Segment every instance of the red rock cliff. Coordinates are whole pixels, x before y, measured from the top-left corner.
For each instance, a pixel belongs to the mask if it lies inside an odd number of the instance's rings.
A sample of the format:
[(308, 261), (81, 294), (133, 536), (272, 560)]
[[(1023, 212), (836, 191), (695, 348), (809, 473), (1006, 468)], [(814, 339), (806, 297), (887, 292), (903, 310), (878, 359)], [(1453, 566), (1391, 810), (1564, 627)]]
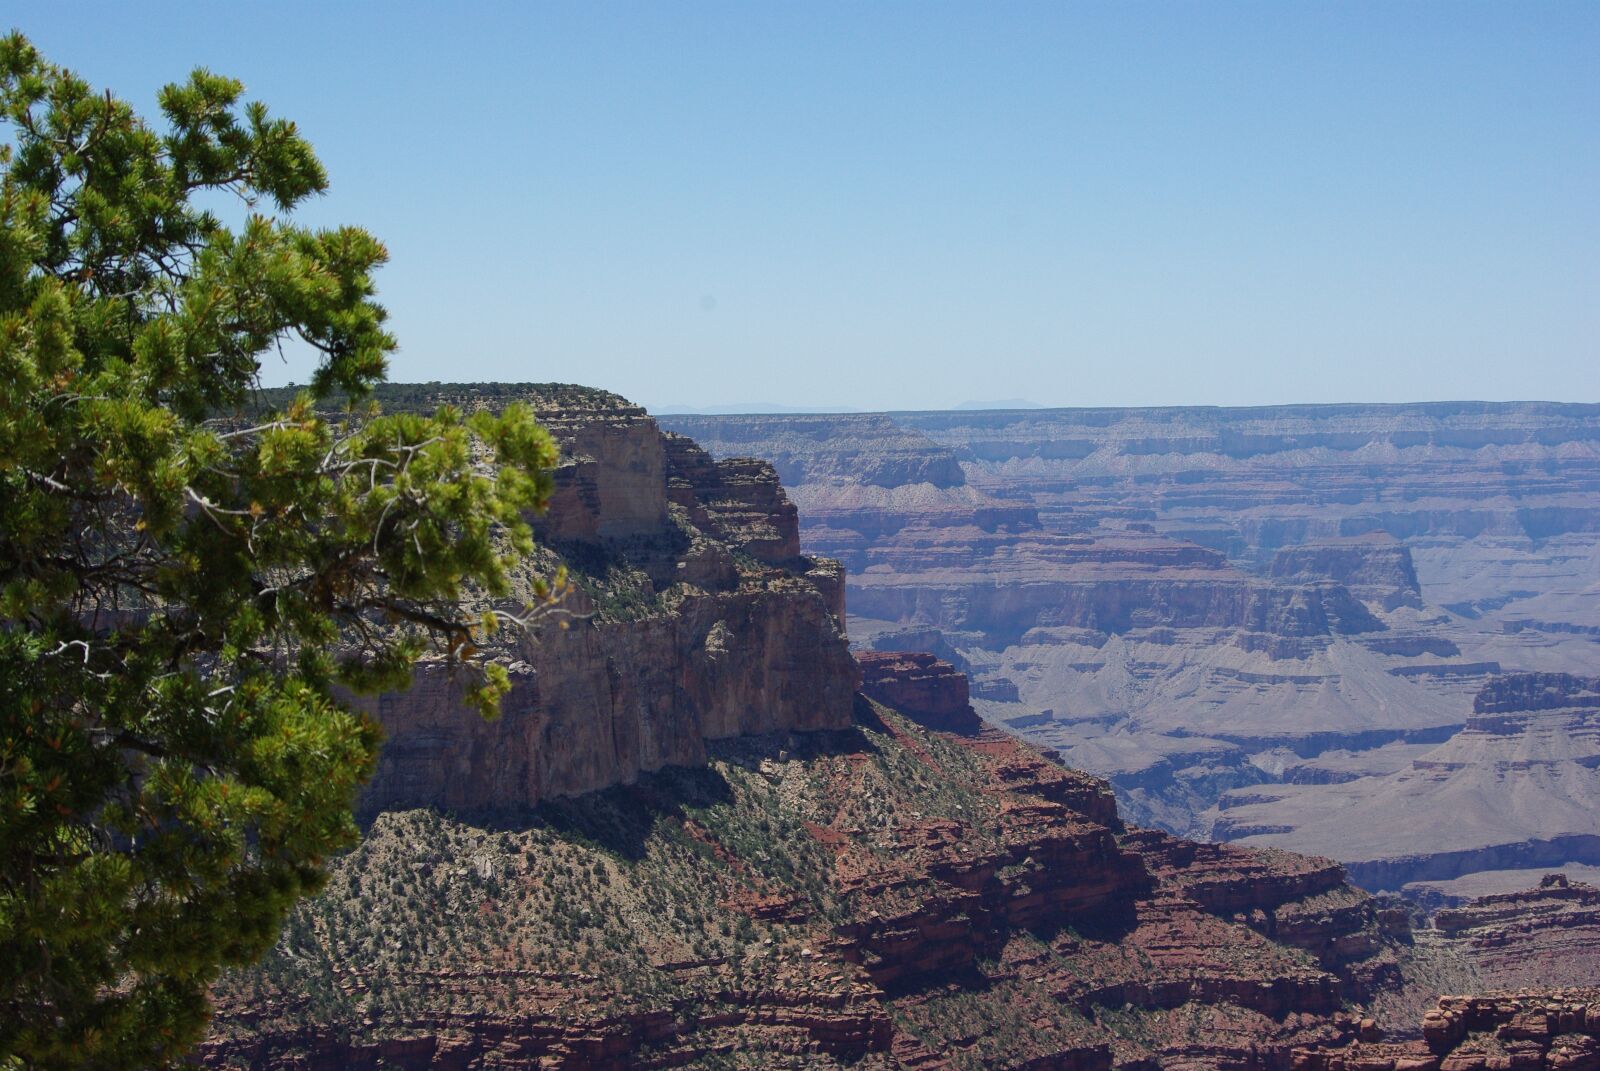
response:
[(580, 586), (568, 606), (577, 616), (555, 618), (503, 652), (514, 682), (498, 722), (484, 722), (460, 703), (461, 684), (439, 666), (421, 668), (410, 691), (381, 697), (374, 710), (389, 737), (361, 806), (369, 812), (425, 806), (453, 809), (510, 808), (633, 781), (642, 771), (705, 761), (705, 742), (744, 734), (837, 729), (849, 725), (856, 670), (844, 637), (842, 574), (832, 562), (801, 556), (796, 515), (769, 464), (747, 459), (715, 461), (684, 438), (662, 434), (645, 411), (605, 392), (558, 386), (524, 391), (564, 450), (552, 506), (535, 524), (547, 559), (534, 564), (548, 572), (563, 558)]
[(951, 664), (929, 653), (869, 651), (856, 654), (862, 673), (861, 687), (864, 694), (910, 715), (929, 728), (958, 732), (976, 732), (984, 726), (970, 703), (968, 678)]

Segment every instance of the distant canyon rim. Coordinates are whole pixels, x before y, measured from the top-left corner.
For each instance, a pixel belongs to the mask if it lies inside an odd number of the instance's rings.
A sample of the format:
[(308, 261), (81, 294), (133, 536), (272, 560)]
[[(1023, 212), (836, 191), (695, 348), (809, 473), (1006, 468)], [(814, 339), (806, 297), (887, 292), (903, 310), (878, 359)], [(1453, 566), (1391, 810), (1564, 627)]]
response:
[(970, 673), (975, 706), (987, 721), (1057, 750), (1068, 765), (1108, 777), (1128, 819), (1188, 835), (1332, 856), (1367, 888), (1397, 890), (1485, 871), (1530, 871), (1600, 862), (1600, 404), (1443, 402), (1415, 404), (661, 416), (662, 427), (691, 436), (715, 456), (769, 459), (798, 508), (805, 546), (845, 564), (849, 639), (859, 649), (933, 651)]

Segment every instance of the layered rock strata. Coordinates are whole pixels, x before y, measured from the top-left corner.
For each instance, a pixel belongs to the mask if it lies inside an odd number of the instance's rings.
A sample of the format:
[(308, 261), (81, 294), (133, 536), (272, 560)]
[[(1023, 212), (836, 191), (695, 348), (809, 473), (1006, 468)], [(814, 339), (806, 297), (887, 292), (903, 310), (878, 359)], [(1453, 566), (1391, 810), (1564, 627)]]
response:
[(862, 673), (861, 686), (863, 694), (907, 714), (928, 728), (956, 732), (976, 732), (984, 726), (970, 702), (968, 678), (950, 663), (925, 652), (862, 652), (856, 656)]
[(1024, 487), (1044, 517), (1127, 516), (1138, 511), (1160, 531), (1223, 549), (1231, 558), (1266, 563), (1282, 547), (1381, 530), (1401, 540), (1492, 537), (1546, 539), (1600, 528), (1600, 406), (1579, 404), (1450, 402), (1401, 405), (1335, 405), (1238, 408), (1097, 409), (895, 414), (896, 425), (922, 433), (967, 462), (969, 480), (982, 489)]
[(848, 726), (856, 671), (844, 638), (842, 573), (834, 563), (801, 555), (796, 511), (769, 464), (751, 459), (714, 460), (688, 440), (662, 433), (645, 411), (603, 391), (551, 386), (477, 399), (482, 404), (529, 401), (563, 448), (550, 509), (534, 521), (543, 552), (525, 571), (548, 576), (564, 564), (577, 582), (574, 593), (500, 652), (514, 683), (495, 722), (472, 717), (460, 699), (461, 682), (440, 665), (425, 665), (407, 692), (383, 696), (372, 707), (388, 738), (361, 805), (367, 813), (422, 805), (450, 809), (512, 808), (623, 783), (664, 765), (703, 763), (707, 742), (743, 734), (838, 729)]
[(1502, 989), (1535, 985), (1591, 985), (1600, 975), (1600, 889), (1558, 873), (1545, 876), (1537, 885), (1518, 892), (1486, 895), (1459, 906), (1438, 910), (1431, 919), (1432, 934), (1438, 944), (1451, 947), (1474, 968), (1486, 987)]
[(1586, 1071), (1600, 1066), (1600, 989), (1588, 988), (1527, 990), (1490, 995), (1444, 996), (1422, 1021), (1423, 1040), (1398, 1043), (1359, 1042), (1335, 1049), (1307, 1049), (1294, 1052), (1294, 1071), (1497, 1071), (1526, 1068), (1530, 1071)]
[[(857, 670), (843, 649), (840, 571), (800, 555), (793, 514), (771, 470), (662, 435), (622, 400), (575, 388), (494, 389), (464, 399), (533, 398), (564, 442), (560, 508), (589, 514), (541, 521), (549, 555), (529, 568), (570, 564), (584, 593), (574, 622), (515, 652), (517, 731), (480, 726), (453, 706), (448, 680), (380, 713), (401, 747), (375, 782), (369, 838), (336, 868), (326, 896), (301, 906), (268, 961), (221, 984), (215, 1033), (197, 1058), (214, 1067), (566, 1068), (840, 1066), (859, 1068), (1286, 1068), (1292, 1060), (1342, 1060), (1374, 1030), (1357, 1005), (1396, 991), (1400, 966), (1414, 961), (1405, 909), (1350, 886), (1334, 861), (1235, 845), (1208, 845), (1122, 825), (1110, 785), (992, 729), (973, 729), (954, 668), (936, 658), (892, 652), (865, 662), (873, 693), (908, 710), (850, 694)], [(1098, 564), (1126, 562), (1130, 547), (1239, 579), (1235, 589), (1264, 591), (1259, 627), (1166, 623), (1133, 614), (1193, 613), (1188, 597), (1161, 596), (1085, 625), (1029, 625), (1034, 647), (1105, 648), (1130, 683), (1170, 674), (1171, 663), (1136, 656), (1210, 635), (1212, 646), (1277, 663), (1371, 655), (1392, 681), (1435, 683), (1449, 674), (1387, 672), (1463, 660), (1424, 630), (1406, 597), (1401, 554), (1382, 538), (1286, 558), (1277, 579), (1156, 531), (1148, 521), (1117, 518)], [(1351, 773), (1332, 756), (1414, 747), (1439, 725), (1374, 717), (1357, 733), (1335, 719), (1327, 740), (1239, 728), (1270, 723), (1243, 700), (1208, 724), (1229, 733), (1159, 732), (1171, 770), (1211, 764), (1220, 785), (1247, 764), (1269, 781), (1291, 767)], [(1538, 895), (1423, 932), (1428, 942), (1493, 962), (1494, 933), (1535, 934), (1554, 951), (1584, 929), (1589, 894), (1553, 883)], [(1480, 699), (1474, 731), (1488, 734), (1583, 711), (1595, 681), (1517, 678)], [(915, 621), (868, 623), (873, 637), (917, 634), (991, 680), (1006, 680), (983, 632)], [(1522, 1037), (1484, 1011), (1432, 1031), (1473, 1066), (1494, 1066)], [(879, 470), (883, 482), (918, 474), (947, 501), (990, 495), (902, 456)], [(1313, 687), (1335, 711), (1326, 680), (1250, 679), (1254, 669), (1229, 666), (1243, 693), (1269, 686), (1287, 701)], [(950, 528), (1037, 524), (1026, 508), (978, 523), (975, 509)], [(1577, 1052), (1559, 1036), (1518, 1059), (1560, 1061)], [(1139, 719), (1125, 716), (1095, 740), (1109, 754)], [(1026, 705), (1026, 681), (1014, 698), (971, 701), (986, 711)], [(1035, 561), (1084, 546), (1040, 537)], [(1365, 681), (1368, 664), (1341, 662), (1338, 678)], [(954, 734), (926, 727), (955, 717)]]
[[(216, 1031), (198, 1057), (205, 1066), (323, 1068), (390, 1065), (417, 1071), (448, 1068), (848, 1067), (874, 1069), (1286, 1067), (1292, 1048), (1335, 1045), (1357, 1033), (1347, 1004), (1390, 984), (1405, 919), (1346, 883), (1326, 860), (1183, 842), (1164, 833), (1124, 829), (1108, 787), (995, 730), (944, 734), (861, 697), (849, 731), (737, 738), (708, 744), (708, 765), (643, 775), (634, 785), (546, 803), (516, 821), (475, 824), (417, 810), (379, 816), (361, 850), (337, 864), (327, 895), (300, 908), (269, 960), (219, 987)], [(918, 699), (933, 664), (907, 659), (877, 670), (878, 685)]]
[(1600, 679), (1563, 674), (1511, 674), (1493, 679), (1479, 691), (1463, 730), (1438, 746), (1421, 750), (1395, 771), (1326, 783), (1294, 783), (1223, 793), (1212, 828), (1219, 837), (1253, 845), (1306, 848), (1342, 860), (1354, 878), (1370, 888), (1398, 889), (1410, 883), (1448, 879), (1472, 872), (1600, 861)]
[[(1600, 617), (1600, 405), (1443, 403), (1400, 406), (1297, 406), (1250, 409), (1049, 410), (825, 416), (668, 417), (669, 426), (696, 436), (713, 454), (778, 452), (809, 543), (847, 563), (854, 641), (881, 650), (928, 648), (971, 672), (978, 712), (1110, 778), (1130, 816), (1171, 830), (1208, 836), (1218, 798), (1253, 799), (1252, 828), (1294, 837), (1298, 819), (1273, 816), (1275, 786), (1351, 782), (1395, 774), (1466, 725), (1475, 692), (1494, 675), (1516, 671), (1593, 673)], [(1537, 853), (1515, 866), (1565, 861)]]
[(1267, 575), (1275, 579), (1335, 580), (1358, 598), (1391, 611), (1403, 606), (1422, 607), (1421, 589), (1411, 554), (1404, 544), (1386, 532), (1376, 531), (1353, 537), (1331, 537), (1279, 549), (1271, 562)]

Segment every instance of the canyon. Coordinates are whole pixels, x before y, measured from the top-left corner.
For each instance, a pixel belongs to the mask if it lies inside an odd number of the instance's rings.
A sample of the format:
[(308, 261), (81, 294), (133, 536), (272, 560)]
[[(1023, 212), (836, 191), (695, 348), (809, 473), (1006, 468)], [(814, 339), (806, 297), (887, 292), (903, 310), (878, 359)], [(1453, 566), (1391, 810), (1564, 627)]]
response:
[(460, 680), (441, 664), (423, 664), (408, 691), (385, 694), (368, 706), (387, 734), (377, 770), (360, 803), (364, 813), (423, 806), (451, 809), (516, 808), (631, 781), (643, 772), (705, 761), (707, 742), (748, 734), (847, 728), (857, 672), (844, 636), (842, 575), (834, 563), (801, 555), (796, 516), (769, 465), (743, 461), (714, 461), (690, 441), (662, 433), (643, 410), (607, 393), (565, 386), (524, 392), (563, 449), (550, 510), (535, 521), (540, 553), (524, 563), (518, 577), (524, 592), (564, 566), (575, 584), (525, 631), (506, 633), (492, 653), (509, 669), (512, 685), (496, 721), (464, 717)]
[[(1296, 1048), (1333, 1047), (1359, 1037), (1360, 1018), (1347, 1007), (1400, 984), (1398, 964), (1409, 936), (1407, 910), (1349, 886), (1336, 863), (1280, 852), (1201, 844), (1123, 825), (1108, 787), (994, 728), (929, 729), (914, 716), (861, 696), (848, 729), (749, 735), (708, 743), (705, 762), (638, 775), (632, 782), (491, 816), (391, 809), (375, 818), (360, 848), (337, 863), (326, 893), (300, 907), (268, 960), (219, 985), (215, 1031), (196, 1057), (203, 1066), (263, 1068), (623, 1068), (684, 1067), (1030, 1068), (1285, 1067)], [(904, 658), (877, 673), (877, 687), (912, 696), (949, 667)]]
[(1440, 745), (1423, 749), (1396, 771), (1319, 784), (1287, 784), (1226, 792), (1219, 801), (1213, 832), (1222, 838), (1252, 844), (1284, 846), (1339, 857), (1356, 880), (1371, 887), (1399, 888), (1413, 882), (1455, 878), (1474, 871), (1520, 869), (1596, 858), (1600, 850), (1600, 679), (1561, 674), (1509, 674), (1495, 677), (1482, 687), (1462, 730)]
[[(1389, 889), (1486, 870), (1600, 863), (1593, 801), (1600, 786), (1582, 710), (1482, 731), (1475, 700), (1520, 672), (1594, 676), (1600, 669), (1600, 406), (1545, 403), (1435, 404), (663, 417), (665, 426), (695, 437), (716, 457), (769, 457), (798, 507), (806, 545), (845, 563), (851, 643), (862, 649), (927, 649), (971, 674), (974, 706), (987, 721), (1059, 752), (1068, 764), (1108, 777), (1129, 819), (1187, 835), (1299, 849), (1340, 858), (1368, 888)], [(1510, 806), (1524, 761), (1575, 802), (1547, 822), (1541, 805)]]
[[(218, 982), (212, 1033), (193, 1059), (202, 1066), (267, 1071), (841, 1067), (871, 1069), (1201, 1069), (1489, 1068), (1512, 1049), (1526, 1067), (1584, 1067), (1600, 903), (1579, 860), (1509, 853), (1496, 871), (1431, 863), (1374, 877), (1356, 864), (1281, 847), (1318, 828), (1318, 795), (1403, 770), (1546, 772), (1550, 795), (1590, 773), (1597, 680), (1556, 668), (1511, 675), (1441, 641), (1429, 622), (1462, 616), (1431, 604), (1409, 543), (1392, 533), (1321, 532), (1264, 556), (1259, 569), (1143, 520), (1108, 521), (1077, 532), (1047, 527), (1048, 508), (974, 488), (961, 461), (890, 422), (811, 463), (858, 528), (821, 533), (844, 563), (814, 555), (812, 507), (792, 450), (765, 462), (714, 441), (710, 452), (614, 394), (562, 385), (428, 386), (414, 404), (533, 404), (564, 450), (552, 510), (537, 521), (540, 547), (516, 575), (523, 595), (564, 567), (572, 588), (493, 650), (514, 681), (498, 721), (471, 714), (445, 666), (424, 664), (410, 689), (369, 704), (388, 741), (362, 800), (363, 844), (333, 863), (326, 891), (298, 906), (267, 959)], [(1205, 733), (1149, 703), (1137, 728), (1075, 718), (1075, 706), (1033, 710), (1050, 674), (1104, 675), (1116, 651), (1139, 653), (1142, 681), (1159, 681), (1181, 658), (1210, 658), (1196, 680), (1232, 679), (1237, 710), (1211, 703)], [(1181, 793), (1079, 769), (1088, 743), (1124, 738), (1129, 768), (1153, 738)], [(1238, 843), (1193, 840), (1146, 817), (1205, 812)], [(1304, 791), (1302, 828), (1264, 829), (1253, 808), (1291, 814), (1283, 789)], [(1581, 836), (1543, 813), (1543, 796), (1519, 812), (1560, 846)], [(1337, 666), (1348, 683), (1255, 680), (1261, 665), (1306, 676)], [(1586, 635), (1528, 626), (1566, 659)], [(1260, 698), (1275, 695), (1301, 721), (1276, 721)], [(1092, 671), (1053, 658), (1101, 659)], [(1025, 648), (1039, 673), (1017, 673)], [(997, 572), (976, 578), (962, 556)]]

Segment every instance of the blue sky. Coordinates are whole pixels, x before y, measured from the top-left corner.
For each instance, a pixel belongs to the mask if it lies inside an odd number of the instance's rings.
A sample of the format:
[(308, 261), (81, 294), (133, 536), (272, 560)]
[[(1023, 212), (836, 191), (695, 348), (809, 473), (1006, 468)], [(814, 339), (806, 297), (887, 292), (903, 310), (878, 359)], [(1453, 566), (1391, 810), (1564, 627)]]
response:
[[(9, 19), (55, 60), (153, 113), (156, 88), (200, 64), (233, 76), (309, 135), (332, 174), (332, 191), (302, 214), (310, 222), (366, 225), (392, 252), (379, 284), (401, 342), (394, 380), (566, 380), (607, 387), (651, 406), (769, 403), (870, 408), (943, 408), (971, 400), (1025, 398), (1052, 405), (1217, 404), (1458, 398), (1600, 401), (1600, 3), (827, 3), (291, 4), (51, 4), (13, 10)], [(267, 381), (305, 380), (306, 367), (272, 363)]]

